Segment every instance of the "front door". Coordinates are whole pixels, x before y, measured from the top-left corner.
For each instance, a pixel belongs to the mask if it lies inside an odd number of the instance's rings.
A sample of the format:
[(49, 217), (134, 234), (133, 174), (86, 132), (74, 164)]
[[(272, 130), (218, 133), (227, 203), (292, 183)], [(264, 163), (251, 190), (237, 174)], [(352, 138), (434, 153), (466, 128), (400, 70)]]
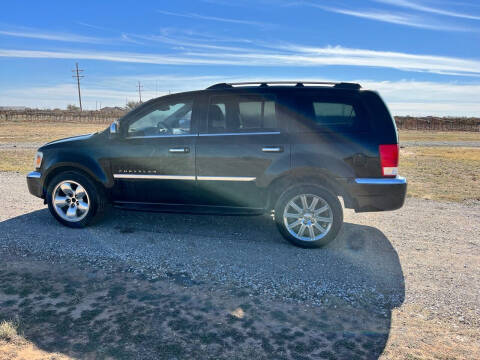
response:
[(274, 96), (243, 94), (215, 95), (208, 98), (208, 108), (204, 113), (207, 118), (206, 125), (197, 140), (196, 154), (196, 163), (197, 181), (199, 189), (200, 202), (206, 205), (257, 208), (264, 208), (266, 204), (267, 187), (270, 181), (278, 174), (289, 169), (290, 163), (290, 150), (287, 136), (281, 132), (276, 111), (277, 106)]
[(187, 204), (192, 201), (195, 191), (195, 143), (197, 135), (193, 125), (195, 115), (194, 110), (195, 104), (193, 96), (168, 96), (141, 108), (130, 117), (123, 120), (120, 125), (121, 136), (113, 141), (115, 157), (111, 159), (112, 174), (115, 182), (114, 191), (114, 200), (118, 202), (139, 202), (146, 203)]

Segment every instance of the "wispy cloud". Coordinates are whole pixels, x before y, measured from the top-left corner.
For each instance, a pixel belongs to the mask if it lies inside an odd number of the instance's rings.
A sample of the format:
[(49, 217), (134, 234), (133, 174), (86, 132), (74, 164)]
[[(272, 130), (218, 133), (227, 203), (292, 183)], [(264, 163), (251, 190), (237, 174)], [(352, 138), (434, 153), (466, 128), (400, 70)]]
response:
[(140, 63), (149, 64), (174, 65), (207, 65), (211, 64), (218, 65), (235, 65), (234, 61), (215, 59), (206, 59), (183, 56), (178, 56), (155, 54), (137, 53), (115, 52), (83, 51), (48, 51), (26, 50), (20, 50), (0, 49), (0, 57), (21, 58), (38, 58), (61, 59), (76, 59), (95, 60), (115, 62)]
[(245, 49), (241, 47), (228, 46), (220, 45), (215, 45), (210, 42), (201, 41), (203, 40), (196, 38), (197, 39), (192, 38), (164, 35), (153, 35), (125, 34), (128, 38), (133, 39), (139, 39), (143, 40), (147, 42), (156, 42), (171, 45), (176, 49), (193, 48), (197, 48), (213, 50), (234, 51), (245, 51)]
[(212, 21), (228, 23), (237, 24), (256, 26), (264, 27), (267, 26), (271, 26), (272, 24), (265, 22), (261, 22), (246, 20), (237, 19), (221, 17), (212, 16), (208, 16), (195, 13), (181, 13), (159, 10), (156, 12), (166, 15), (180, 17), (195, 19)]
[(30, 29), (28, 30), (0, 30), (0, 35), (25, 38), (37, 39), (54, 41), (83, 43), (98, 44), (108, 42), (109, 40), (101, 38), (85, 36), (81, 35), (66, 33), (50, 33), (44, 32), (37, 30)]
[(424, 5), (420, 1), (414, 2), (416, 3), (406, 0), (373, 0), (380, 3), (388, 4), (396, 6), (410, 9), (429, 13), (433, 14), (465, 19), (476, 20), (480, 20), (480, 16), (469, 14), (448, 10), (436, 8)]
[[(431, 30), (450, 31), (456, 31), (463, 32), (474, 31), (473, 29), (463, 26), (449, 25), (442, 22), (426, 18), (423, 16), (402, 12), (395, 12), (384, 10), (375, 9), (357, 10), (351, 8), (330, 6), (311, 2), (297, 2), (290, 5), (304, 5), (339, 14), (378, 21), (400, 25)], [(377, 0), (380, 2), (390, 2), (390, 0)], [(396, 4), (394, 0), (390, 3)]]
[(221, 51), (217, 52), (205, 51), (182, 52), (167, 55), (163, 54), (142, 53), (88, 51), (48, 51), (0, 49), (0, 57), (21, 58), (42, 58), (98, 60), (102, 61), (136, 63), (171, 65), (218, 65), (296, 67), (303, 66), (333, 66), (374, 67), (389, 68), (406, 71), (421, 72), (427, 72), (439, 74), (452, 74), (475, 77), (480, 76), (480, 61), (478, 60), (430, 55), (423, 55), (404, 53), (340, 47), (311, 47), (286, 44), (277, 46), (271, 45), (271, 51), (256, 49), (245, 48), (243, 52), (235, 52)]
[(451, 31), (471, 31), (470, 29), (463, 27), (453, 26), (432, 22), (426, 22), (420, 17), (404, 13), (395, 13), (378, 10), (370, 10), (364, 11), (343, 9), (339, 8), (323, 7), (324, 10), (346, 15), (373, 20), (390, 23), (412, 27), (434, 30)]
[(145, 45), (145, 43), (137, 40), (133, 38), (128, 34), (123, 33), (122, 35), (121, 33), (121, 40), (123, 40), (125, 42), (131, 43), (139, 45)]
[(82, 26), (97, 30), (108, 31), (116, 31), (109, 28), (88, 23), (80, 21), (77, 21), (76, 23)]

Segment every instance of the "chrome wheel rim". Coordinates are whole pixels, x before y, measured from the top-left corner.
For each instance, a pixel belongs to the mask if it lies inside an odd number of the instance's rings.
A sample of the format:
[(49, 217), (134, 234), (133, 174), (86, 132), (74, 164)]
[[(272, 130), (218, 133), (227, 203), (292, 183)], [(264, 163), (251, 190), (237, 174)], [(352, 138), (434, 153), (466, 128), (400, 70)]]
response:
[(289, 233), (298, 240), (307, 241), (316, 241), (326, 236), (329, 232), (332, 226), (333, 220), (333, 213), (331, 208), (327, 202), (320, 196), (311, 194), (302, 194), (296, 196), (289, 201), (285, 207), (283, 215), (284, 224)]
[(65, 180), (57, 184), (52, 194), (52, 203), (56, 213), (63, 219), (69, 222), (78, 222), (85, 218), (89, 211), (90, 205), (89, 195), (84, 187), (77, 182), (70, 180)]

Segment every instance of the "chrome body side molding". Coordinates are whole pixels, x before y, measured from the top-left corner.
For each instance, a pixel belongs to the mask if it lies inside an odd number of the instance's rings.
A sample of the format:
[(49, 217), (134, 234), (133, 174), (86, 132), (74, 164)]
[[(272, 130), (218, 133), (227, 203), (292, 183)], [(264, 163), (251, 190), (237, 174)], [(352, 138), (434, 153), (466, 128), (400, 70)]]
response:
[(207, 176), (173, 175), (166, 175), (144, 174), (113, 174), (114, 179), (143, 179), (166, 180), (189, 180), (212, 181), (252, 181), (256, 180), (256, 177), (233, 177), (211, 176)]
[(196, 176), (182, 175), (162, 175), (140, 174), (115, 174), (112, 176), (116, 179), (145, 179), (166, 180), (196, 180)]
[(256, 180), (256, 177), (231, 177), (211, 176), (197, 176), (197, 179), (203, 181), (252, 181)]

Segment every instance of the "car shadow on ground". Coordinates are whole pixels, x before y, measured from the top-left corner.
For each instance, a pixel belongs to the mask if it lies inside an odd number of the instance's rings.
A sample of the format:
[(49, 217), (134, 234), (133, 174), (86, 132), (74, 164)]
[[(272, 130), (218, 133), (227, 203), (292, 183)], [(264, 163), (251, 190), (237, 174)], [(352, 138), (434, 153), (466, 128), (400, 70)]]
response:
[[(24, 337), (46, 352), (57, 352), (80, 358), (201, 359), (319, 359), (376, 359), (383, 353), (390, 331), (392, 310), (404, 301), (404, 277), (397, 253), (385, 235), (376, 228), (346, 223), (335, 241), (323, 249), (310, 250), (295, 248), (283, 240), (269, 217), (231, 217), (128, 212), (112, 208), (102, 222), (88, 229), (70, 230), (56, 223), (44, 209), (0, 222), (0, 320), (17, 319)], [(237, 270), (239, 278), (227, 274)]]

